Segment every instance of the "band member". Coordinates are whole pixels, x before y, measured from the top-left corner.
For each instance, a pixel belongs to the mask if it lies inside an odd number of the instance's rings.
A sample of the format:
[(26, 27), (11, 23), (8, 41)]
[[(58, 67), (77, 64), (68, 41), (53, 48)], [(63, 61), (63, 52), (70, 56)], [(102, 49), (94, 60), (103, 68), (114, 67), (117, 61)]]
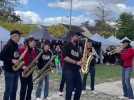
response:
[[(25, 64), (24, 65), (22, 68), (22, 71), (28, 71), (29, 69), (28, 65), (31, 63), (36, 56), (37, 55), (35, 49), (34, 50), (35, 44), (35, 39), (33, 37), (29, 37), (31, 38), (28, 38), (25, 44), (25, 47), (20, 49), (20, 52), (23, 53), (25, 49), (29, 48), (28, 49), (28, 50), (24, 57), (24, 59), (23, 59)], [(32, 74), (28, 77), (27, 78), (23, 77), (22, 72), (20, 75), (21, 86), (20, 93), (20, 100), (31, 100), (31, 94), (33, 89)]]
[(121, 43), (123, 43), (123, 47), (122, 45), (123, 50), (120, 52), (120, 56), (122, 63), (122, 82), (124, 98), (133, 99), (134, 99), (134, 97), (132, 87), (130, 82), (131, 78), (132, 71), (133, 69), (132, 64), (134, 56), (134, 48), (133, 50), (130, 44), (130, 41), (129, 40), (125, 40)]
[(65, 46), (63, 49), (64, 56), (65, 54), (64, 61), (63, 72), (65, 76), (66, 86), (66, 93), (65, 100), (71, 100), (72, 96), (72, 92), (75, 91), (74, 98), (73, 100), (80, 100), (81, 93), (82, 89), (82, 81), (80, 71), (81, 66), (82, 62), (81, 61), (82, 55), (79, 50), (79, 44), (78, 46), (79, 40), (79, 35), (81, 34), (72, 34), (70, 42), (66, 45)]
[(61, 56), (61, 67), (62, 65), (61, 69), (62, 67), (62, 72), (60, 84), (59, 91), (59, 96), (63, 96), (64, 92), (63, 93), (65, 82), (65, 76), (63, 72), (64, 59), (64, 55), (62, 51)]
[(3, 66), (5, 78), (5, 90), (3, 100), (16, 100), (16, 94), (18, 83), (19, 71), (14, 71), (12, 67), (13, 65), (18, 63), (18, 60), (17, 60), (19, 57), (18, 47), (18, 43), (20, 39), (20, 32), (18, 30), (15, 30), (11, 31), (10, 35), (10, 39), (7, 43), (3, 49), (0, 54), (0, 61), (1, 59), (4, 63), (4, 68)]
[[(41, 70), (47, 62), (51, 59), (52, 53), (50, 51), (50, 42), (47, 40), (46, 40), (43, 47), (43, 53), (40, 57), (38, 61), (38, 68)], [(45, 82), (45, 85), (43, 91), (44, 89), (44, 99), (47, 99), (49, 92), (49, 74), (48, 74), (44, 76), (44, 79), (40, 80), (38, 84), (38, 86), (36, 92), (36, 96), (37, 100), (41, 100), (41, 91), (43, 87), (43, 82)]]
[(95, 50), (92, 45), (92, 42), (89, 40), (87, 43), (87, 47), (88, 51), (87, 49), (88, 54), (91, 54), (92, 52), (93, 56), (93, 57), (90, 64), (88, 65), (89, 67), (89, 71), (88, 73), (84, 74), (83, 79), (83, 90), (86, 90), (86, 83), (88, 75), (90, 73), (91, 84), (90, 85), (91, 91), (94, 91), (96, 89), (94, 88), (95, 82), (95, 70), (96, 56), (97, 54)]

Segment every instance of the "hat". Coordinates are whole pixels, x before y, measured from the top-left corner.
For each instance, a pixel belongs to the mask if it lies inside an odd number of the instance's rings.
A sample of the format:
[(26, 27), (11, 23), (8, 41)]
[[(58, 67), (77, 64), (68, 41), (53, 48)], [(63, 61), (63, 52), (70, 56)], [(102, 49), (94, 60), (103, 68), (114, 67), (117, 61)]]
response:
[(51, 44), (49, 40), (45, 40), (44, 43), (44, 45), (50, 45)]
[(10, 35), (16, 34), (21, 35), (21, 32), (17, 30), (12, 30), (10, 33)]
[(122, 43), (126, 43), (130, 44), (132, 42), (130, 40), (126, 39), (122, 41)]
[(70, 36), (84, 36), (79, 32), (73, 32), (75, 33), (70, 33)]

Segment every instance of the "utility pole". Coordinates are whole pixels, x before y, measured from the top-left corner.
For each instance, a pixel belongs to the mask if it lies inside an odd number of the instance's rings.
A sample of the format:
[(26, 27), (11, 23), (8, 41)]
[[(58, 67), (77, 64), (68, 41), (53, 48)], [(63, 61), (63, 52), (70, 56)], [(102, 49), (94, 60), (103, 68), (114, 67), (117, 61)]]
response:
[(70, 0), (70, 17), (69, 15), (70, 19), (70, 24), (69, 29), (70, 33), (71, 31), (72, 26), (71, 28), (72, 25), (72, 12), (73, 0)]

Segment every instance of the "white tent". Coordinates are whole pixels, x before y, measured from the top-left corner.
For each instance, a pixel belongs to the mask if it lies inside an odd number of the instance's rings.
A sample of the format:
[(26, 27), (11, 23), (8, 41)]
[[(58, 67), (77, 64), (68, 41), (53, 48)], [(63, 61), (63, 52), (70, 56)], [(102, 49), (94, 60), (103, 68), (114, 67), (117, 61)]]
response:
[(134, 41), (131, 42), (132, 47), (134, 47)]
[(105, 44), (114, 45), (120, 45), (121, 43), (121, 41), (114, 36), (113, 35), (106, 39), (107, 41), (107, 43)]
[(7, 41), (10, 37), (10, 32), (2, 27), (0, 27), (0, 41)]
[(127, 40), (132, 41), (127, 37), (125, 37), (120, 41)]
[(92, 40), (99, 42), (101, 42), (101, 43), (105, 41), (105, 38), (101, 36), (97, 33), (93, 35), (89, 38)]

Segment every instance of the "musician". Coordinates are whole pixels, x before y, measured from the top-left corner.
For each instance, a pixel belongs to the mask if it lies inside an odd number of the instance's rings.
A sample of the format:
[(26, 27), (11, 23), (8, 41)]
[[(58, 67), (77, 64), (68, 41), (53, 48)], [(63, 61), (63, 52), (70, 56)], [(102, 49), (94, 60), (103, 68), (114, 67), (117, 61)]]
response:
[[(89, 72), (90, 74), (90, 81), (91, 79), (90, 83), (91, 81), (90, 87), (92, 92), (93, 91), (94, 93), (95, 87), (94, 88), (95, 82), (95, 71), (96, 73), (95, 69), (96, 59), (97, 54), (95, 50), (92, 45), (92, 43), (89, 39), (87, 43), (87, 47), (88, 51), (87, 49), (88, 54), (91, 54), (92, 52), (93, 56), (93, 59), (92, 59), (90, 64), (87, 66), (89, 66), (89, 70), (88, 73), (84, 74), (83, 79), (83, 90), (85, 93), (86, 87), (86, 83)], [(88, 56), (90, 55), (86, 55)]]
[(18, 30), (14, 30), (10, 32), (10, 38), (7, 43), (4, 47), (0, 54), (0, 61), (1, 59), (4, 63), (3, 70), (4, 68), (5, 84), (5, 90), (3, 100), (16, 100), (16, 94), (18, 83), (19, 71), (14, 71), (12, 67), (13, 65), (18, 63), (18, 60), (17, 60), (19, 57), (18, 47), (18, 43), (20, 39), (20, 34), (21, 34)]
[[(24, 59), (23, 59), (25, 64), (24, 65), (22, 68), (22, 73), (24, 71), (28, 71), (29, 69), (28, 65), (32, 62), (37, 55), (35, 49), (34, 50), (35, 44), (35, 39), (32, 37), (31, 37), (27, 39), (25, 43), (25, 47), (20, 49), (20, 52), (23, 53), (25, 49), (28, 49), (27, 53), (25, 54)], [(20, 100), (31, 100), (31, 94), (33, 89), (32, 74), (29, 76), (25, 78), (25, 76), (24, 78), (21, 72), (20, 77), (21, 84), (20, 95)]]
[(130, 84), (131, 76), (133, 69), (132, 65), (134, 56), (134, 49), (131, 47), (130, 42), (129, 40), (123, 40), (122, 45), (123, 43), (122, 48), (123, 48), (120, 53), (120, 58), (122, 62), (122, 81), (123, 91), (123, 95), (124, 97), (122, 98), (134, 99), (134, 97), (131, 82)]
[[(50, 51), (50, 42), (51, 41), (47, 40), (44, 42), (43, 49), (43, 53), (40, 57), (38, 63), (38, 68), (41, 70), (45, 65), (51, 58), (52, 54)], [(44, 76), (43, 80), (40, 80), (38, 84), (38, 86), (36, 92), (36, 96), (37, 100), (41, 100), (41, 91), (43, 87), (43, 82), (45, 82), (44, 89), (43, 88), (44, 94), (44, 99), (47, 99), (48, 98), (49, 90), (49, 74), (48, 74)]]
[(64, 56), (64, 61), (63, 72), (65, 76), (66, 86), (66, 93), (65, 100), (71, 100), (72, 96), (72, 92), (75, 91), (74, 97), (73, 100), (80, 100), (81, 93), (82, 89), (82, 81), (80, 73), (80, 69), (82, 64), (81, 60), (82, 56), (81, 52), (78, 50), (80, 50), (79, 48), (79, 44), (78, 46), (80, 34), (76, 33), (78, 34), (72, 34), (71, 39), (69, 43), (67, 43), (63, 49), (63, 53), (65, 57)]

